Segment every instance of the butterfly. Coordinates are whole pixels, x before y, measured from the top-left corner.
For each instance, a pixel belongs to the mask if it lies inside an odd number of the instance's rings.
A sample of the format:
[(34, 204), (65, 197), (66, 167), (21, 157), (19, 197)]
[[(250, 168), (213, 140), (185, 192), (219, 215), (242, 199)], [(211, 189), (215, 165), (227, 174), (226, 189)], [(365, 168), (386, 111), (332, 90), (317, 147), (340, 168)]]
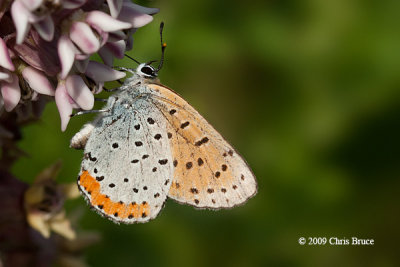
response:
[(109, 97), (107, 103), (98, 117), (93, 121), (85, 125), (71, 140), (71, 147), (85, 150), (78, 179), (78, 187), (90, 206), (98, 213), (117, 223), (143, 223), (155, 218), (163, 207), (167, 198), (202, 209), (212, 209), (231, 208), (244, 203), (257, 193), (257, 183), (254, 175), (247, 163), (233, 147), (187, 102), (173, 90), (161, 84), (157, 75), (162, 66), (165, 44), (163, 44), (160, 65), (156, 68), (147, 63), (142, 63), (135, 69), (123, 69), (132, 74), (118, 90), (115, 94)]

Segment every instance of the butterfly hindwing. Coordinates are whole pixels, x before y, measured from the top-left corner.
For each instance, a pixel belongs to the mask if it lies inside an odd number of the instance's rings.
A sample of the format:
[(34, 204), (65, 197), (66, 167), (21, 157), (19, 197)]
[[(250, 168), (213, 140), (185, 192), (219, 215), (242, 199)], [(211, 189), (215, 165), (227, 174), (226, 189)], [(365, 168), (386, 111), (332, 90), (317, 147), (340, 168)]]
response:
[(113, 107), (112, 113), (108, 112), (100, 116), (96, 122), (85, 147), (85, 152), (78, 184), (82, 192), (90, 204), (97, 212), (109, 218), (115, 222), (131, 223), (138, 222), (145, 222), (156, 217), (162, 208), (167, 196), (172, 180), (172, 161), (171, 150), (166, 131), (166, 123), (158, 109), (149, 102), (143, 99), (137, 99), (134, 106), (127, 106), (117, 100)]
[(254, 175), (245, 161), (225, 139), (192, 107), (178, 95), (168, 88), (157, 84), (148, 84), (149, 90), (153, 93), (152, 101), (162, 114), (167, 122), (168, 135), (170, 142), (174, 168), (173, 181), (168, 196), (173, 199), (200, 208), (229, 208), (244, 203), (257, 192), (257, 185)]

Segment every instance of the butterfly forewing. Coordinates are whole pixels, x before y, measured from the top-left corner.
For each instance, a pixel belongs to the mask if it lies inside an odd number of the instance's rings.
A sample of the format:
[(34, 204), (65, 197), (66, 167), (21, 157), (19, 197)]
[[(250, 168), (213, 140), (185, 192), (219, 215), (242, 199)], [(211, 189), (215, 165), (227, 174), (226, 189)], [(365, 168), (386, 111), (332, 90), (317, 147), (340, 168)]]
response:
[(99, 213), (106, 216), (116, 222), (130, 223), (139, 222), (145, 222), (156, 217), (161, 209), (166, 198), (172, 181), (172, 161), (171, 150), (166, 131), (167, 123), (158, 109), (148, 101), (144, 99), (137, 99), (134, 107), (125, 105), (117, 100), (114, 105), (112, 114), (106, 113), (98, 119), (87, 143), (85, 149), (85, 154), (80, 175), (79, 186), (89, 202)]
[(229, 208), (243, 203), (257, 192), (257, 185), (254, 175), (245, 161), (235, 150), (199, 113), (177, 94), (168, 88), (157, 84), (149, 84), (148, 88), (152, 93), (151, 101), (159, 110), (167, 122), (166, 126), (171, 148), (173, 163), (173, 181), (168, 196), (173, 199), (200, 208)]

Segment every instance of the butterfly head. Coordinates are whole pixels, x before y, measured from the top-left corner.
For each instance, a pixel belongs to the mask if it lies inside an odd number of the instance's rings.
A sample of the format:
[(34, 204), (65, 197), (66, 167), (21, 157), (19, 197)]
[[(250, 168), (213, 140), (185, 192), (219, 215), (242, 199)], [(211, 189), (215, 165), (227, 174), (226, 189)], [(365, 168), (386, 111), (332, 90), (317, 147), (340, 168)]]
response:
[(156, 78), (163, 65), (164, 60), (164, 56), (166, 45), (167, 44), (163, 42), (162, 38), (162, 34), (164, 26), (164, 22), (161, 22), (160, 27), (161, 50), (161, 59), (160, 59), (158, 67), (156, 68), (151, 65), (152, 63), (157, 62), (157, 60), (153, 60), (149, 62), (145, 63), (141, 63), (136, 60), (128, 55), (125, 55), (129, 58), (139, 64), (139, 65), (135, 70), (129, 69), (125, 69), (134, 74), (135, 74), (141, 78)]
[(153, 78), (157, 77), (158, 73), (158, 69), (155, 68), (148, 63), (141, 63), (137, 68), (135, 73), (141, 77), (146, 78)]

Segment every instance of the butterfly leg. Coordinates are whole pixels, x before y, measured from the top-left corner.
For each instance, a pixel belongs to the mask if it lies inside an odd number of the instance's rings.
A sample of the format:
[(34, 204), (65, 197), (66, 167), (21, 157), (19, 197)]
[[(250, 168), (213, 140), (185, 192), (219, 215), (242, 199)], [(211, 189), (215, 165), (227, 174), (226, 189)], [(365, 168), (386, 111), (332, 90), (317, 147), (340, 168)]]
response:
[(103, 109), (99, 110), (85, 110), (74, 113), (69, 116), (72, 117), (82, 115), (93, 113), (98, 113), (107, 112), (111, 110), (109, 109)]
[(136, 74), (134, 69), (127, 68), (123, 67), (115, 66), (113, 68), (115, 69), (124, 71), (129, 72), (133, 74)]
[(118, 87), (111, 89), (103, 88), (104, 91), (109, 92), (114, 92), (120, 90), (120, 87)]
[(78, 112), (71, 114), (70, 117), (74, 117), (75, 116), (87, 114), (94, 113), (98, 113), (109, 112), (112, 110), (116, 100), (116, 98), (112, 97), (111, 96), (108, 100), (106, 99), (99, 99), (97, 98), (96, 100), (104, 102), (108, 102), (110, 103), (105, 106), (109, 108), (97, 110), (82, 110)]

